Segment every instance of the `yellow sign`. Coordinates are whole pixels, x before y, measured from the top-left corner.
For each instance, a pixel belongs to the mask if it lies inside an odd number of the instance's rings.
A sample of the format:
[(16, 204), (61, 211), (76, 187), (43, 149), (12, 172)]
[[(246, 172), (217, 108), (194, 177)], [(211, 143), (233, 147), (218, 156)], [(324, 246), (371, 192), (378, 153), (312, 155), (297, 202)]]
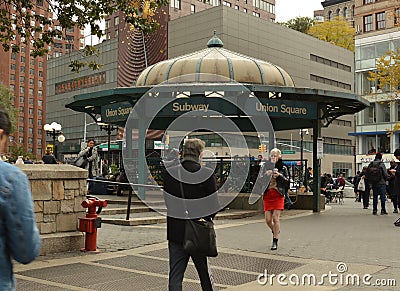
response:
[(46, 150), (51, 150), (49, 151), (54, 152), (54, 148), (53, 144), (47, 144), (46, 146)]

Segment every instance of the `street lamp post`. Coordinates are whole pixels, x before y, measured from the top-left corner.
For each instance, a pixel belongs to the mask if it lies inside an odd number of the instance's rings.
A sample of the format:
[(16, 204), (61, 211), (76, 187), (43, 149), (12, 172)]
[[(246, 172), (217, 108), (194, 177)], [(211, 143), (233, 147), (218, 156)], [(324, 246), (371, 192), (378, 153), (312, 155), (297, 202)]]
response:
[(97, 123), (99, 126), (101, 131), (102, 130), (103, 130), (107, 132), (107, 138), (108, 136), (107, 143), (107, 169), (109, 172), (111, 153), (110, 153), (111, 135), (112, 131), (113, 131), (119, 128), (117, 126), (113, 126), (109, 124), (98, 121)]
[[(303, 163), (304, 159), (303, 154), (304, 146), (303, 148), (304, 134), (305, 132), (308, 136), (309, 132), (308, 129), (300, 129), (300, 138), (301, 136), (300, 143), (300, 159), (301, 163), (300, 167), (300, 183), (303, 182), (304, 178), (304, 168)], [(302, 186), (300, 185), (299, 185), (300, 187)]]
[(65, 141), (65, 137), (62, 133), (61, 128), (62, 130), (62, 126), (59, 124), (55, 122), (50, 123), (52, 124), (45, 124), (44, 127), (43, 127), (47, 135), (52, 137), (52, 141), (53, 145), (54, 153), (55, 158), (58, 160), (57, 154), (58, 155), (57, 151), (56, 138), (57, 137), (58, 142), (62, 143), (63, 142)]

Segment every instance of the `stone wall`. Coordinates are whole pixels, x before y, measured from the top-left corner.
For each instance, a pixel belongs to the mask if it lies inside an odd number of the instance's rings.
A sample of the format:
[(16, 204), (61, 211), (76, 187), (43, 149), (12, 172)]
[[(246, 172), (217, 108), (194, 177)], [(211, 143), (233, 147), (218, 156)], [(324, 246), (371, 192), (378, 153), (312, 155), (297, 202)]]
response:
[(41, 235), (42, 241), (41, 255), (52, 253), (77, 250), (84, 246), (83, 234), (77, 231), (78, 227), (78, 217), (85, 217), (85, 210), (81, 205), (86, 193), (86, 185), (87, 171), (71, 165), (35, 165), (17, 165), (28, 177), (30, 183), (37, 225)]

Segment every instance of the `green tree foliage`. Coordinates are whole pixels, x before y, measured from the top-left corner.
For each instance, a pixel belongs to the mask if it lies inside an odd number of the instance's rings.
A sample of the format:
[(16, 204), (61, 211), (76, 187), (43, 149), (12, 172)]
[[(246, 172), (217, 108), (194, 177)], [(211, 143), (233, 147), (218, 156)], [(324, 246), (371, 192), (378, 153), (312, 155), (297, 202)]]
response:
[(17, 111), (15, 107), (14, 108), (13, 100), (14, 96), (10, 90), (6, 87), (4, 85), (0, 84), (0, 107), (1, 107), (8, 112), (12, 125), (12, 131), (15, 131), (15, 127), (17, 123)]
[(315, 37), (319, 39), (333, 44), (344, 48), (349, 50), (354, 51), (354, 40), (355, 30), (344, 18), (340, 17), (333, 20), (327, 21), (321, 23), (317, 23), (308, 30), (308, 34)]
[[(49, 51), (49, 46), (51, 46), (55, 37), (62, 37), (66, 29), (76, 28), (81, 29), (89, 26), (91, 35), (99, 37), (103, 36), (104, 32), (100, 27), (100, 23), (108, 16), (118, 11), (125, 13), (125, 20), (127, 24), (146, 33), (153, 31), (158, 27), (158, 24), (153, 18), (155, 10), (163, 5), (168, 4), (168, 0), (117, 0), (113, 1), (107, 0), (2, 0), (0, 3), (0, 43), (5, 51), (19, 52), (22, 45), (31, 44), (31, 56), (45, 56)], [(99, 68), (94, 64), (71, 63), (71, 67), (73, 71), (78, 71), (84, 65), (97, 69)], [(84, 52), (87, 56), (98, 53), (92, 46), (87, 46)], [(41, 9), (45, 13), (32, 13), (37, 9)], [(59, 27), (54, 29), (51, 27)]]
[(292, 29), (303, 33), (307, 33), (310, 28), (314, 25), (314, 20), (308, 17), (297, 17), (295, 18), (283, 23), (278, 23), (280, 24), (287, 27)]
[[(376, 70), (369, 72), (368, 80), (375, 83), (379, 85), (379, 90), (375, 90), (374, 92), (370, 92), (372, 96), (376, 98), (377, 102), (381, 102), (389, 105), (396, 103), (400, 95), (400, 48), (396, 51), (390, 51), (386, 53), (382, 56), (376, 61)], [(396, 123), (392, 129), (387, 129), (389, 135), (393, 134), (395, 131), (400, 130), (400, 123)]]
[(28, 153), (23, 146), (18, 146), (20, 147), (14, 146), (12, 146), (11, 149), (9, 160), (10, 162), (14, 162), (17, 160), (18, 156), (22, 156), (24, 160), (26, 156), (30, 156), (28, 157), (32, 160), (34, 158), (32, 154)]

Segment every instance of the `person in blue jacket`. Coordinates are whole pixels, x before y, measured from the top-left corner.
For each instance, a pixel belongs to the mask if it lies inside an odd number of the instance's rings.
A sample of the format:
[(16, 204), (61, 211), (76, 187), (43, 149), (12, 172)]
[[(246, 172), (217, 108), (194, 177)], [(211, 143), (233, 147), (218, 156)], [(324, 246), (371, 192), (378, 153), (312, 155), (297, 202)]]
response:
[[(24, 264), (30, 263), (40, 254), (40, 236), (36, 224), (33, 208), (33, 203), (28, 180), (26, 175), (19, 169), (15, 166), (0, 160), (0, 290), (5, 291), (16, 289), (11, 259)], [(0, 108), (0, 152), (4, 152), (5, 145), (11, 130), (11, 123), (8, 115), (4, 110)]]

